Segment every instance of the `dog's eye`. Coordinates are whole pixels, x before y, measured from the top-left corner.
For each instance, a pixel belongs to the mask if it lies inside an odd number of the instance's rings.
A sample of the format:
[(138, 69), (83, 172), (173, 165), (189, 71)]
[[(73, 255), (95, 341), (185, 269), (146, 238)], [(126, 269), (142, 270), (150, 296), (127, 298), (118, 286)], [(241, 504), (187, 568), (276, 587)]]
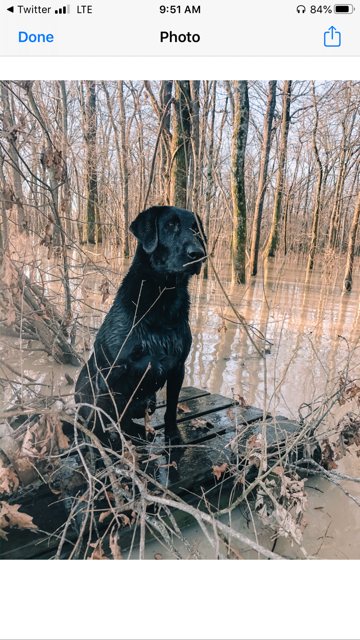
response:
[(173, 222), (168, 222), (167, 224), (168, 228), (172, 229), (175, 228), (175, 223)]

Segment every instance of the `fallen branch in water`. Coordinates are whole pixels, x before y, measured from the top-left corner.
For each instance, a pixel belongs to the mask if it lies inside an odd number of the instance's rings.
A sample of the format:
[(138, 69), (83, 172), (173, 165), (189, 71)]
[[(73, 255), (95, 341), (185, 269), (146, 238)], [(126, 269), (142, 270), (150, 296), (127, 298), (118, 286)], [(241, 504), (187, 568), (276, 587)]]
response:
[(24, 273), (24, 266), (11, 259), (5, 251), (2, 256), (1, 273), (2, 286), (1, 291), (1, 307), (3, 318), (6, 323), (7, 331), (19, 338), (25, 339), (25, 335), (32, 340), (38, 340), (42, 343), (47, 354), (51, 356), (58, 362), (62, 364), (71, 364), (77, 367), (83, 359), (76, 352), (68, 340), (68, 328), (72, 321), (72, 314), (64, 314), (63, 318), (54, 306), (47, 298), (44, 291), (37, 285), (32, 283)]

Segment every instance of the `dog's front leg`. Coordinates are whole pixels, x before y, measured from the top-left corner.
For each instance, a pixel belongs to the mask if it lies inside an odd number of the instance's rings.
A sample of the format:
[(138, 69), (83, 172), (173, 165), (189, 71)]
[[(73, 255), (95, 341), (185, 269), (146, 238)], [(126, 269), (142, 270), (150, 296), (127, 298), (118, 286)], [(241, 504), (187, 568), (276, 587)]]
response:
[(177, 420), (176, 422), (178, 400), (183, 381), (184, 380), (185, 370), (184, 363), (178, 367), (170, 371), (167, 380), (167, 406), (165, 416), (165, 438), (176, 444), (176, 440), (181, 441), (180, 433), (177, 427)]

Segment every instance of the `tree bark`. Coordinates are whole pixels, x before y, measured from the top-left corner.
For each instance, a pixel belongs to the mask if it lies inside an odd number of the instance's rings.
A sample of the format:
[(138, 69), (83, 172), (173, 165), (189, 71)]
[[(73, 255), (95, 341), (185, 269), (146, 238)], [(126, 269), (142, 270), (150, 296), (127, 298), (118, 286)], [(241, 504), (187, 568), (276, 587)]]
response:
[(139, 102), (139, 97), (140, 96), (136, 95), (136, 105), (138, 113), (138, 138), (139, 148), (140, 162), (139, 171), (140, 175), (139, 180), (139, 186), (138, 209), (139, 213), (142, 209), (142, 206), (144, 201), (145, 179), (145, 166), (144, 143), (143, 124), (141, 110)]
[(199, 166), (200, 133), (200, 81), (190, 81), (191, 105), (191, 133), (192, 155), (192, 159), (190, 177), (191, 201), (191, 209), (197, 211), (198, 206)]
[(173, 80), (161, 81), (159, 96), (159, 103), (161, 115), (163, 119), (163, 128), (161, 140), (161, 182), (162, 200), (164, 205), (169, 203), (169, 195), (168, 190), (170, 175), (170, 164), (171, 158), (170, 147), (171, 135), (170, 131), (171, 123), (171, 103), (173, 84)]
[[(214, 144), (214, 128), (215, 122), (216, 100), (216, 82), (214, 79), (213, 85), (212, 106), (210, 128), (210, 133), (208, 155), (207, 181), (206, 198), (205, 234), (206, 234), (208, 242), (208, 246), (210, 246), (210, 219), (211, 203), (213, 188), (213, 166)], [(208, 279), (208, 262), (206, 261), (204, 268), (204, 279)]]
[(170, 203), (170, 175), (171, 153), (170, 147), (172, 136), (170, 131), (171, 125), (171, 108), (173, 81), (164, 81), (160, 82), (159, 98), (158, 102), (153, 92), (150, 81), (144, 81), (144, 86), (150, 97), (151, 102), (161, 127), (160, 159), (159, 170), (160, 194), (161, 200), (164, 205)]
[(123, 253), (125, 258), (129, 258), (129, 183), (128, 160), (126, 137), (126, 119), (124, 95), (124, 81), (118, 81), (118, 92), (120, 112), (120, 137), (121, 151), (122, 173), (122, 183), (123, 205), (124, 236)]
[[(24, 209), (24, 198), (22, 188), (22, 184), (19, 166), (19, 157), (16, 142), (17, 135), (15, 130), (13, 134), (9, 139), (9, 153), (11, 161), (14, 190), (16, 200), (17, 218), (17, 224), (19, 232), (23, 233), (27, 225)], [(9, 94), (8, 89), (2, 81), (1, 86), (1, 96), (3, 104), (4, 116), (3, 129), (14, 129), (15, 122), (13, 114), (10, 107)]]
[(248, 86), (247, 81), (235, 81), (234, 86), (234, 117), (232, 143), (231, 185), (233, 206), (233, 245), (232, 264), (233, 280), (241, 284), (245, 284), (246, 252), (246, 205), (245, 182), (245, 155), (247, 140), (249, 121), (249, 109)]
[(64, 181), (61, 189), (60, 208), (60, 212), (62, 212), (65, 217), (65, 228), (68, 237), (70, 237), (72, 233), (71, 224), (71, 199), (69, 173), (67, 167), (68, 141), (68, 117), (67, 94), (65, 81), (59, 81), (60, 91), (61, 89), (62, 109), (62, 158), (64, 166)]
[(42, 113), (39, 108), (32, 91), (32, 82), (25, 83), (25, 90), (31, 107), (44, 135), (44, 145), (41, 160), (43, 167), (47, 169), (49, 176), (51, 197), (52, 211), (55, 219), (55, 223), (53, 231), (53, 243), (54, 247), (65, 246), (65, 238), (59, 213), (58, 202), (58, 197), (59, 183), (61, 180), (63, 172), (63, 166), (61, 154), (56, 148), (52, 141), (49, 131)]
[(354, 215), (350, 232), (349, 237), (349, 241), (347, 257), (347, 261), (344, 280), (343, 287), (343, 291), (351, 291), (352, 285), (352, 276), (354, 259), (356, 243), (356, 238), (359, 224), (360, 214), (360, 191), (359, 193), (357, 203), (355, 208)]
[[(194, 182), (192, 192), (192, 205), (193, 211), (200, 213), (199, 206), (202, 185), (203, 163), (209, 109), (210, 87), (210, 82), (205, 80), (204, 84), (202, 117), (200, 119), (200, 81), (194, 81), (192, 88), (192, 107), (195, 111), (194, 129), (192, 129), (193, 156), (194, 164)], [(198, 124), (197, 121), (197, 109), (198, 111)], [(197, 133), (199, 138), (196, 139)], [(195, 132), (195, 138), (193, 137)], [(195, 104), (196, 101), (198, 106)]]
[(191, 105), (191, 115), (192, 135), (195, 155), (197, 157), (199, 153), (200, 139), (200, 81), (199, 80), (195, 81), (190, 81)]
[[(123, 203), (122, 188), (122, 163), (120, 146), (118, 129), (114, 119), (112, 105), (110, 99), (109, 93), (105, 82), (102, 80), (101, 85), (104, 92), (107, 106), (108, 113), (111, 125), (114, 133), (114, 137), (118, 168), (119, 180), (119, 203)], [(122, 222), (125, 229), (124, 219)], [(117, 220), (119, 226), (120, 221)]]
[(348, 214), (351, 202), (353, 198), (353, 194), (356, 182), (357, 182), (358, 176), (359, 164), (359, 160), (356, 167), (354, 171), (354, 176), (351, 187), (350, 192), (348, 196), (348, 200), (345, 212), (344, 213), (342, 225), (341, 242), (340, 241), (339, 252), (341, 256), (343, 252), (344, 241), (347, 222)]
[(272, 125), (276, 103), (276, 89), (277, 81), (269, 81), (269, 88), (267, 108), (265, 120), (262, 155), (259, 180), (258, 189), (253, 221), (251, 245), (250, 264), (250, 276), (257, 276), (259, 247), (260, 239), (260, 232), (263, 207), (266, 190), (267, 176), (269, 159), (271, 144), (271, 137)]
[(285, 166), (287, 155), (287, 147), (290, 118), (291, 89), (292, 81), (288, 80), (284, 82), (283, 110), (282, 115), (282, 121), (281, 142), (279, 162), (273, 212), (272, 227), (271, 225), (270, 235), (263, 254), (264, 259), (268, 257), (274, 257), (278, 243), (278, 229), (281, 212), (282, 197), (284, 192), (285, 170)]
[(345, 138), (346, 136), (344, 122), (343, 125), (343, 134), (342, 145), (339, 163), (339, 169), (336, 184), (333, 205), (329, 225), (329, 249), (332, 250), (335, 248), (338, 228), (337, 223), (339, 219), (341, 205), (342, 187), (344, 180), (345, 167), (346, 163), (346, 153), (345, 148), (346, 142)]
[(95, 244), (97, 240), (97, 228), (96, 230), (98, 202), (96, 147), (97, 121), (96, 106), (96, 85), (95, 81), (85, 81), (86, 91), (86, 126), (85, 133), (86, 155), (86, 177), (87, 199), (86, 213), (87, 241), (92, 244)]
[(227, 94), (229, 100), (232, 123), (234, 123), (235, 116), (235, 112), (234, 97), (231, 89), (231, 85), (229, 81), (225, 81), (224, 83)]
[(309, 271), (313, 269), (314, 259), (317, 243), (318, 224), (321, 201), (321, 194), (323, 175), (323, 169), (322, 164), (318, 150), (316, 141), (316, 137), (318, 124), (318, 111), (317, 107), (314, 82), (312, 80), (312, 87), (314, 111), (315, 120), (314, 121), (314, 125), (312, 133), (312, 144), (317, 165), (318, 165), (318, 178), (315, 199), (313, 218), (311, 243), (307, 268)]
[(345, 82), (345, 91), (347, 98), (347, 104), (344, 117), (342, 121), (342, 129), (343, 131), (339, 164), (339, 170), (336, 185), (333, 207), (330, 220), (329, 229), (329, 250), (333, 251), (337, 245), (339, 224), (343, 201), (343, 197), (344, 185), (347, 173), (348, 164), (353, 152), (351, 141), (352, 132), (354, 129), (355, 122), (357, 115), (357, 109), (353, 109), (351, 100), (352, 96), (351, 91), (351, 85)]
[[(288, 250), (288, 244), (287, 240), (288, 232), (288, 220), (289, 216), (290, 202), (296, 181), (297, 177), (298, 168), (301, 154), (302, 144), (303, 144), (301, 140), (299, 140), (298, 147), (297, 155), (292, 180), (290, 185), (288, 189), (285, 208), (284, 212), (283, 229), (283, 237), (284, 251), (284, 255), (286, 255)], [(306, 217), (306, 207), (305, 205), (304, 213)]]
[(187, 189), (189, 165), (189, 156), (188, 152), (191, 128), (190, 113), (190, 85), (189, 81), (175, 81), (175, 88), (174, 110), (173, 123), (173, 132), (171, 150), (171, 158), (172, 164), (171, 171), (170, 204), (176, 206), (187, 209)]
[(5, 177), (3, 171), (3, 162), (2, 149), (0, 144), (0, 196), (1, 212), (0, 235), (0, 263), (2, 259), (2, 255), (4, 251), (7, 247), (9, 239), (8, 228), (8, 223), (6, 209), (6, 203), (3, 194), (6, 187)]
[[(24, 86), (29, 103), (40, 126), (47, 142), (47, 147), (43, 151), (43, 167), (48, 169), (50, 181), (51, 207), (55, 222), (53, 236), (53, 244), (56, 246), (62, 246), (64, 277), (62, 278), (65, 294), (65, 311), (69, 318), (71, 313), (71, 296), (69, 278), (69, 268), (67, 258), (67, 254), (66, 239), (58, 209), (58, 190), (59, 182), (63, 176), (63, 166), (62, 157), (53, 144), (48, 130), (39, 108), (35, 100), (32, 90), (32, 83), (28, 82)], [(57, 231), (57, 235), (56, 239), (57, 245), (55, 245), (55, 230)]]

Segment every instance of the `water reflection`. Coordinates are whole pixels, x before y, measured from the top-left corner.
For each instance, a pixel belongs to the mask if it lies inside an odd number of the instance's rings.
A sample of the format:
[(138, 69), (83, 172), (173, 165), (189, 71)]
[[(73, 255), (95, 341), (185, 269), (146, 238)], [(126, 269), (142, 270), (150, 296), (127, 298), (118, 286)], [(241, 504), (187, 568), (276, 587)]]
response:
[[(228, 396), (238, 392), (250, 404), (263, 407), (266, 381), (267, 408), (289, 416), (296, 416), (299, 405), (322, 394), (344, 363), (345, 358), (358, 339), (360, 329), (359, 276), (355, 275), (352, 293), (341, 294), (342, 274), (323, 277), (319, 271), (314, 271), (306, 283), (306, 271), (295, 264), (281, 267), (268, 261), (264, 272), (244, 286), (231, 284), (229, 269), (222, 267), (221, 276), (232, 302), (248, 323), (260, 330), (272, 345), (263, 360), (257, 353), (214, 280), (193, 279), (190, 286), (192, 300), (190, 321), (193, 337), (192, 349), (186, 364), (185, 385), (198, 387)], [(129, 265), (129, 261), (122, 261), (116, 248), (108, 246), (102, 248), (84, 247), (85, 257), (75, 250), (71, 256), (71, 287), (76, 303), (75, 315), (79, 323), (76, 347), (86, 359), (97, 329), (111, 306), (114, 295)], [(47, 355), (29, 350), (22, 354), (21, 366), (24, 373), (46, 384), (56, 385), (64, 393), (72, 392), (64, 380), (65, 371), (75, 379), (78, 371), (55, 363)], [(42, 268), (46, 276), (43, 281), (54, 301), (61, 290), (59, 264), (46, 262)], [(20, 351), (11, 347), (19, 344), (8, 338), (3, 339), (3, 354), (19, 367)], [(104, 277), (109, 278), (111, 296), (103, 303), (100, 289)], [(352, 361), (352, 376), (360, 375), (357, 350)], [(9, 391), (5, 396), (8, 402), (13, 394)], [(261, 341), (257, 341), (259, 347), (265, 346)], [(347, 339), (348, 344), (339, 335)]]
[[(268, 396), (270, 398), (282, 380), (281, 389), (274, 395), (271, 408), (277, 405), (277, 410), (286, 415), (297, 415), (298, 406), (304, 401), (310, 402), (315, 393), (319, 395), (324, 392), (329, 378), (333, 377), (343, 365), (348, 352), (346, 343), (337, 336), (341, 335), (347, 338), (350, 348), (358, 341), (360, 324), (359, 319), (358, 281), (350, 295), (341, 293), (341, 281), (336, 285), (323, 280), (320, 273), (313, 273), (310, 284), (305, 283), (306, 273), (296, 268), (284, 268), (279, 279), (277, 266), (268, 265), (266, 275), (252, 280), (246, 288), (228, 284), (227, 290), (239, 312), (252, 324), (262, 331), (273, 344), (271, 352), (266, 354), (266, 365)], [(233, 389), (245, 397), (247, 402), (256, 406), (263, 406), (265, 363), (257, 354), (233, 313), (226, 305), (219, 292), (215, 291), (204, 282), (192, 287), (195, 301), (191, 311), (191, 324), (193, 335), (193, 345), (186, 367), (186, 384), (206, 388), (210, 391), (230, 396)], [(224, 317), (228, 318), (226, 329), (222, 328)], [(358, 370), (358, 358), (351, 364)]]

